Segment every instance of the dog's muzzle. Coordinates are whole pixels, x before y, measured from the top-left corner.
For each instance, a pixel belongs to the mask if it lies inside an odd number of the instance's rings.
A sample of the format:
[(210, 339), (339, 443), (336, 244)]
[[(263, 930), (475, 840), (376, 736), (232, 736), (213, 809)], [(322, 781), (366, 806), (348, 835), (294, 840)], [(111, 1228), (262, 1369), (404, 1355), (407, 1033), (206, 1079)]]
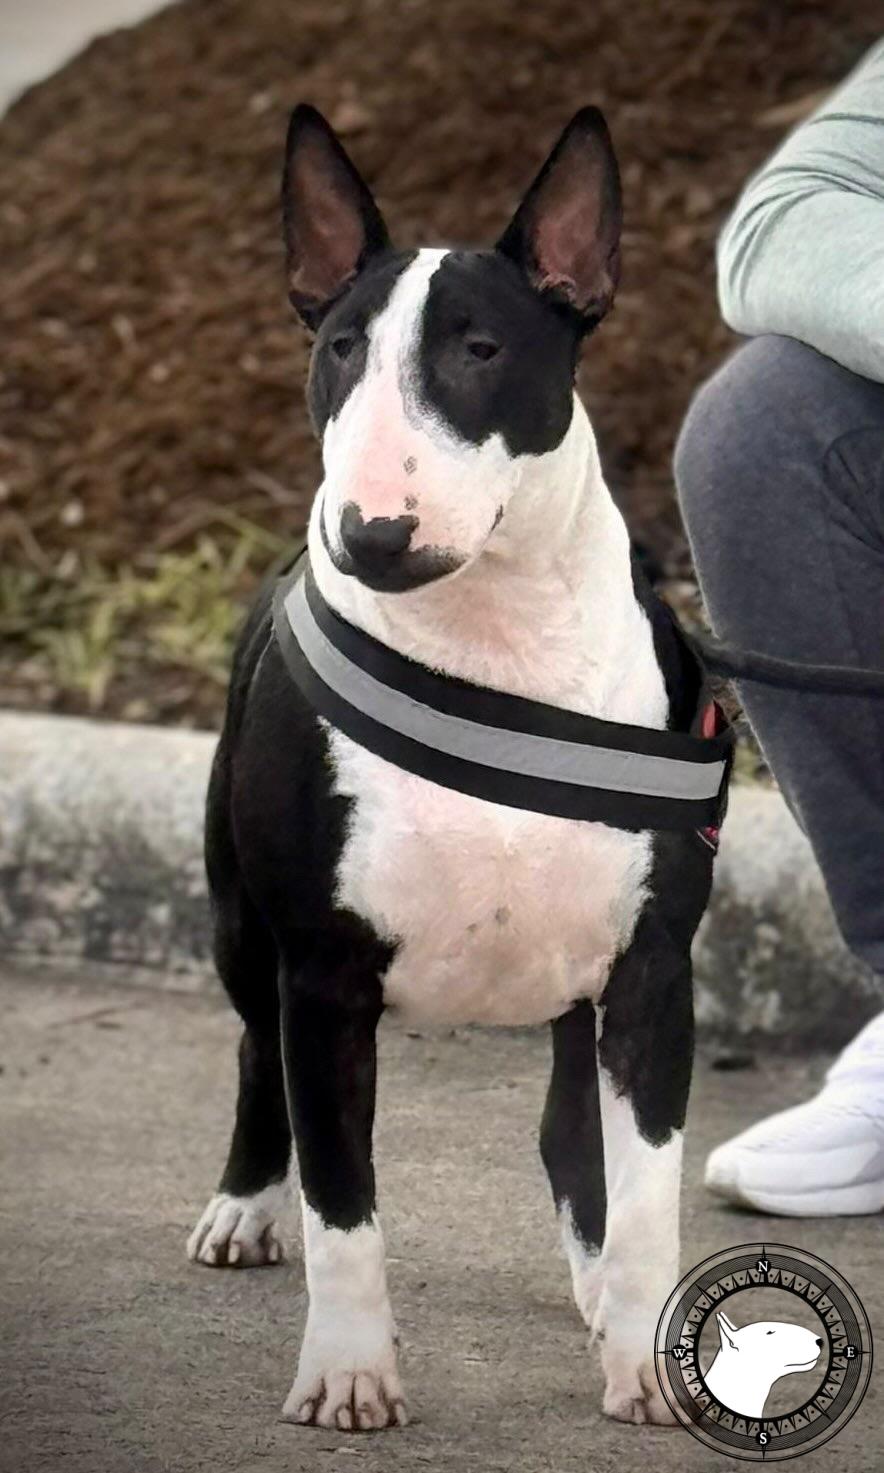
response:
[(426, 585), (456, 570), (461, 559), (447, 550), (430, 547), (412, 548), (411, 543), (419, 519), (408, 514), (393, 518), (375, 517), (366, 522), (355, 503), (347, 502), (342, 509), (338, 546), (331, 545), (323, 517), (320, 527), (323, 543), (330, 559), (339, 572), (356, 578), (374, 591), (388, 593), (406, 592)]

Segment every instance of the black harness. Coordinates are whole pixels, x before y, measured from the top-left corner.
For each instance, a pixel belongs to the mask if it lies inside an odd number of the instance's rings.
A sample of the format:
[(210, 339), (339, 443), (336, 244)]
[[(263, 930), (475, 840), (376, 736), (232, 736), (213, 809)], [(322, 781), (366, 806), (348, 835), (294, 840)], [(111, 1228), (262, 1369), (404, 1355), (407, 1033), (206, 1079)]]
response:
[(712, 846), (723, 815), (733, 738), (713, 701), (701, 705), (698, 734), (653, 729), (607, 721), (471, 683), (433, 670), (403, 656), (348, 622), (325, 602), (314, 580), (306, 549), (276, 587), (273, 609), (275, 635), (291, 675), (305, 699), (318, 714), (358, 744), (397, 766), (435, 783), (498, 804), (564, 818), (597, 821), (626, 830), (697, 830)]

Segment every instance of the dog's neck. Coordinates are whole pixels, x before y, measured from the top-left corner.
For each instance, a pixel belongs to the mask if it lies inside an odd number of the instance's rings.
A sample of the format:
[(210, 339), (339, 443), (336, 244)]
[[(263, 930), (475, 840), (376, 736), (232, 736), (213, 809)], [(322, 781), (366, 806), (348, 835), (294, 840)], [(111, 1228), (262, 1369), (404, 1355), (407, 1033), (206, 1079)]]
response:
[[(760, 1419), (763, 1415), (765, 1403), (774, 1383), (784, 1372), (772, 1375), (763, 1368), (733, 1364), (738, 1357), (737, 1351), (726, 1355), (723, 1350), (719, 1350), (704, 1377), (707, 1386), (712, 1395), (724, 1405), (746, 1416)], [(734, 1376), (739, 1371), (739, 1407), (730, 1407), (728, 1397), (733, 1395)]]
[(667, 717), (665, 687), (655, 661), (650, 624), (634, 593), (628, 532), (602, 477), (595, 440), (584, 409), (577, 398), (570, 429), (555, 453), (527, 460), (522, 479), (480, 557), (453, 576), (404, 594), (379, 594), (333, 568), (320, 534), (322, 491), (316, 496), (309, 531), (311, 566), (323, 597), (345, 618), (399, 652), (435, 669), (481, 684), (615, 720), (662, 727)]

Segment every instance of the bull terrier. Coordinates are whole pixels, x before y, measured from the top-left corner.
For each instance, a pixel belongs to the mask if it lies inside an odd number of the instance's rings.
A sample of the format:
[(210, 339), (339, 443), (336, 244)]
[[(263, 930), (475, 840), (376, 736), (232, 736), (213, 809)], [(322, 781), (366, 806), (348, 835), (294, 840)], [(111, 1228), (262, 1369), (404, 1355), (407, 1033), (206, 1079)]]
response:
[[(377, 1026), (385, 1008), (417, 1023), (551, 1025), (554, 1063), (539, 1136), (578, 1309), (601, 1347), (605, 1412), (628, 1423), (672, 1423), (654, 1368), (654, 1326), (678, 1275), (680, 1162), (693, 1049), (691, 941), (709, 899), (714, 849), (706, 833), (578, 818), (462, 791), (385, 759), (320, 715), (293, 681), (274, 631), (271, 590), (261, 595), (240, 636), (208, 800), (206, 846), (218, 972), (243, 1022), (235, 1129), (220, 1184), (188, 1242), (193, 1261), (240, 1268), (278, 1262), (292, 1142), (297, 1161), (309, 1306), (296, 1375), (283, 1412), (293, 1422), (352, 1430), (404, 1425), (406, 1414), (372, 1165)], [(621, 203), (617, 164), (603, 116), (590, 106), (571, 120), (494, 248), (397, 250), (367, 186), (323, 117), (303, 105), (290, 119), (282, 203), (291, 302), (314, 337), (307, 395), (324, 462), (307, 538), (311, 585), (328, 618), (467, 699), (475, 688), (503, 693), (520, 708), (664, 736), (694, 732), (704, 699), (702, 669), (669, 611), (645, 583), (602, 473), (592, 427), (574, 386), (580, 349), (611, 307), (619, 275)]]

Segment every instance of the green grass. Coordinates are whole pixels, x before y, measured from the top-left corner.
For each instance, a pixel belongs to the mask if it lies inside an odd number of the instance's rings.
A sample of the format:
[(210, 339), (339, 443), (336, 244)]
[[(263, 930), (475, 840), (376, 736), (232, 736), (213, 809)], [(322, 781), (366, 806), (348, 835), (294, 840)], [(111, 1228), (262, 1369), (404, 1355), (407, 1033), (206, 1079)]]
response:
[(61, 692), (79, 693), (92, 711), (101, 711), (113, 678), (136, 662), (142, 670), (175, 669), (193, 672), (224, 687), (228, 678), (233, 643), (246, 597), (258, 573), (286, 544), (261, 529), (239, 521), (234, 541), (225, 545), (205, 535), (190, 552), (157, 554), (146, 567), (126, 567), (112, 571), (97, 564), (76, 567), (51, 577), (24, 566), (0, 568), (0, 640), (17, 661), (26, 662), (33, 677)]

